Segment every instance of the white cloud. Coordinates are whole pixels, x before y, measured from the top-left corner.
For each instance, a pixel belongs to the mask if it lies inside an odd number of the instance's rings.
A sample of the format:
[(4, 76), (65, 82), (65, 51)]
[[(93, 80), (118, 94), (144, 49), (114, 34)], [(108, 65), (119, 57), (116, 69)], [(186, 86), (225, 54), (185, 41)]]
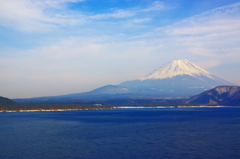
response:
[(164, 3), (165, 2), (159, 1), (155, 1), (147, 8), (143, 10), (146, 11), (151, 11), (162, 10), (166, 9), (166, 7)]
[(169, 26), (165, 27), (164, 30), (167, 34), (180, 35), (200, 35), (207, 34), (211, 33), (211, 34), (215, 33), (228, 32), (232, 30), (238, 30), (240, 27), (240, 2), (234, 4), (221, 7), (208, 11), (198, 15), (196, 15)]
[(91, 19), (100, 19), (115, 18), (126, 18), (131, 17), (135, 15), (135, 12), (129, 10), (115, 9), (114, 8), (114, 12), (110, 13), (101, 14), (97, 14), (89, 17)]
[(93, 19), (98, 19), (115, 18), (125, 18), (132, 17), (140, 13), (146, 12), (159, 10), (163, 10), (167, 9), (167, 8), (163, 2), (161, 1), (154, 1), (151, 5), (146, 7), (147, 8), (137, 8), (139, 7), (124, 9), (110, 9), (114, 11), (112, 13), (98, 14), (91, 16), (89, 17)]
[(71, 19), (71, 15), (66, 15), (68, 16), (61, 15), (61, 11), (57, 14), (55, 13), (54, 8), (57, 9), (55, 8), (61, 9), (60, 6), (62, 7), (64, 3), (73, 2), (79, 2), (79, 0), (42, 0), (44, 1), (38, 0), (9, 0), (5, 1), (3, 0), (1, 1), (0, 10), (0, 25), (7, 27), (13, 28), (13, 29), (26, 32), (45, 31), (50, 31), (55, 29), (60, 25), (70, 25), (75, 24), (81, 22), (80, 14), (77, 20), (76, 17), (72, 18)]
[(41, 6), (45, 8), (51, 7), (56, 8), (61, 8), (63, 4), (68, 3), (75, 3), (84, 1), (86, 0), (27, 0), (30, 2), (39, 6)]
[(140, 28), (144, 27), (147, 27), (147, 23), (152, 21), (152, 19), (150, 18), (137, 18), (133, 19), (130, 19), (123, 22), (122, 26), (131, 27), (138, 28), (142, 27)]
[[(240, 3), (234, 3), (236, 4), (229, 5), (214, 9), (181, 21), (169, 26), (159, 28), (154, 32), (146, 36), (154, 38), (159, 38), (166, 42), (164, 47), (170, 47), (170, 45), (176, 49), (180, 49), (184, 50), (190, 54), (196, 55), (200, 57), (204, 62), (206, 57), (210, 61), (219, 61), (214, 63), (216, 65), (231, 61), (236, 61), (240, 62), (239, 54), (240, 48), (239, 43), (240, 45)], [(212, 63), (207, 66), (214, 66)]]
[(137, 23), (140, 23), (147, 22), (148, 17), (147, 16), (139, 18), (139, 16), (151, 11), (159, 10), (163, 10), (167, 8), (162, 1), (154, 1), (151, 5), (144, 8), (135, 7), (133, 8), (121, 9), (115, 8), (107, 10), (106, 13), (99, 14), (92, 12), (83, 12), (75, 10), (71, 10), (67, 7), (69, 3), (77, 3), (85, 0), (6, 0), (8, 1), (1, 0), (0, 11), (0, 25), (16, 30), (26, 32), (40, 32), (53, 31), (60, 27), (73, 26), (79, 26), (83, 24), (90, 24), (97, 23), (103, 21), (104, 23), (108, 22), (110, 23), (116, 20), (123, 20), (127, 18), (130, 19), (131, 17), (136, 25), (137, 22), (136, 19), (143, 19)]

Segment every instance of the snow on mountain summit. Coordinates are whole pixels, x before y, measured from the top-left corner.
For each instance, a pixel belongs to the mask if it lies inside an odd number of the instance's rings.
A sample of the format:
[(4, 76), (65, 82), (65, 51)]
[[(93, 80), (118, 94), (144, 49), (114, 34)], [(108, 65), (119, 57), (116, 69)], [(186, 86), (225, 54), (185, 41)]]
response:
[(171, 78), (178, 75), (188, 75), (201, 79), (201, 76), (205, 76), (209, 78), (214, 79), (214, 76), (210, 73), (206, 71), (192, 63), (185, 59), (181, 59), (179, 60), (174, 60), (164, 65), (158, 69), (155, 70), (145, 77), (140, 79), (140, 80), (155, 79), (160, 79)]

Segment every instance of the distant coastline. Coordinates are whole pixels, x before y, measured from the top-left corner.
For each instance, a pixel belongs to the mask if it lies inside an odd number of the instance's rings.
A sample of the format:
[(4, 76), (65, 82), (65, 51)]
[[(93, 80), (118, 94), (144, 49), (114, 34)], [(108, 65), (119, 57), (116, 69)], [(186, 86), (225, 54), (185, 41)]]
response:
[(116, 107), (121, 109), (136, 108), (190, 108), (188, 107), (194, 108), (207, 107), (205, 108), (210, 107), (208, 108), (213, 107), (213, 108), (226, 107), (232, 107), (230, 106), (211, 106), (205, 105), (202, 105), (198, 106), (148, 106), (150, 107), (146, 106), (135, 106), (137, 107), (131, 106), (122, 106)]
[(88, 108), (70, 109), (26, 109), (8, 110), (0, 110), (0, 112), (43, 112), (60, 111), (75, 111), (92, 110), (98, 110), (115, 109), (154, 109), (169, 108), (214, 108), (231, 107), (238, 107), (236, 106), (212, 106), (202, 105), (200, 106), (123, 106), (105, 107), (100, 107)]
[(33, 104), (17, 104), (15, 105), (4, 105), (0, 106), (0, 112), (30, 112), (53, 111), (68, 111), (93, 110), (110, 109), (114, 109), (115, 107), (99, 105), (98, 104), (92, 105), (88, 105), (70, 104)]
[(37, 109), (33, 110), (0, 110), (0, 112), (44, 112), (59, 111), (76, 111), (91, 110), (97, 110), (112, 109), (117, 109), (113, 107), (108, 107), (110, 108), (93, 108), (79, 109), (45, 109), (41, 110)]

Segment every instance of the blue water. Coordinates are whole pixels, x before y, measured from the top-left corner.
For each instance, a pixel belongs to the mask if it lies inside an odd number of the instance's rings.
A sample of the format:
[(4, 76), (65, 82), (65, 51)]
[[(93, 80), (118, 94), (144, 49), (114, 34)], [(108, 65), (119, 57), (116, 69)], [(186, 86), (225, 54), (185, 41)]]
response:
[(71, 158), (86, 159), (158, 159), (181, 159), (185, 158), (210, 159), (229, 159), (240, 158), (240, 108), (170, 108), (168, 109), (127, 109), (105, 110), (74, 111), (58, 112), (32, 112), (10, 113), (0, 113), (0, 158), (3, 159), (39, 159), (60, 159)]

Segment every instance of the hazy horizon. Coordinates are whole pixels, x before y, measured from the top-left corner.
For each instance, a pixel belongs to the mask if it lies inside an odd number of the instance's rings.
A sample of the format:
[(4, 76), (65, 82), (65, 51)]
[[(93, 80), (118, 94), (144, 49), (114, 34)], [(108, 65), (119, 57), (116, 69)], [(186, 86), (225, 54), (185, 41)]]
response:
[(227, 81), (240, 85), (240, 76), (239, 72), (240, 64), (240, 2), (236, 0), (204, 0), (200, 1), (176, 0), (171, 1), (165, 0), (160, 1), (150, 0), (65, 0), (0, 0), (0, 71), (1, 75), (0, 82), (0, 96), (11, 98), (22, 98), (59, 95), (89, 91), (108, 84), (118, 84), (125, 81), (140, 78), (172, 60), (177, 59), (186, 59), (213, 74)]

